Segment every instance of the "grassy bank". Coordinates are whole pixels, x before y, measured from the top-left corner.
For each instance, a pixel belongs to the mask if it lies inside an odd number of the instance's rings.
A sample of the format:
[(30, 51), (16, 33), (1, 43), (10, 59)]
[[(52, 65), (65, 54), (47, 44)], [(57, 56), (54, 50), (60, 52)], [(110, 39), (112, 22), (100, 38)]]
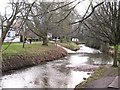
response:
[[(42, 44), (40, 41), (39, 43), (29, 44), (25, 44), (25, 48), (22, 47), (22, 43), (13, 43), (7, 48), (9, 49), (7, 49), (3, 52), (3, 56), (4, 54), (8, 56), (11, 55), (19, 54), (23, 53), (32, 54), (37, 53), (36, 50), (39, 49), (41, 50), (38, 52), (43, 53), (41, 52), (51, 49), (49, 48), (53, 46), (50, 44), (48, 45), (50, 46), (42, 46)], [(3, 44), (2, 49), (3, 51), (8, 45), (8, 43), (4, 43), (6, 44)], [(35, 51), (35, 52), (34, 53), (34, 51)]]
[(75, 51), (79, 49), (79, 46), (76, 44), (72, 42), (68, 42), (66, 43), (59, 43), (60, 45), (72, 50)]
[(102, 66), (97, 69), (95, 71), (89, 78), (79, 84), (75, 87), (76, 89), (77, 90), (77, 88), (84, 88), (93, 81), (96, 80), (97, 80), (104, 77), (114, 76), (114, 77), (118, 75), (118, 68), (116, 68), (109, 66), (105, 67), (107, 66)]
[(120, 44), (118, 48), (119, 50), (120, 53)]
[[(26, 44), (24, 49), (23, 47), (22, 49), (22, 44), (20, 43), (14, 43), (12, 44), (11, 44), (9, 48), (3, 52), (3, 56), (2, 69), (4, 71), (6, 71), (14, 69), (18, 69), (24, 67), (36, 65), (41, 63), (42, 62), (50, 61), (53, 60), (58, 59), (66, 55), (67, 53), (66, 51), (59, 47), (55, 46), (51, 44), (50, 44), (47, 46), (42, 46), (42, 44), (40, 43), (30, 44)], [(4, 50), (8, 45), (9, 44), (4, 44), (2, 48)]]
[[(111, 50), (114, 50), (114, 46), (110, 46)], [(118, 47), (118, 52), (120, 52), (120, 44)]]

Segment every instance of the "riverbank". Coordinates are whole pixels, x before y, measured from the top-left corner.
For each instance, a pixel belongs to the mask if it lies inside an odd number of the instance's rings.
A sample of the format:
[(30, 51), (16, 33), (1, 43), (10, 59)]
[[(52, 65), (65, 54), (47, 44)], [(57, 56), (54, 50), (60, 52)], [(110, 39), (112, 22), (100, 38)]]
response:
[[(53, 60), (55, 60), (63, 57), (67, 55), (67, 52), (63, 49), (54, 45), (50, 44), (47, 46), (42, 46), (42, 44), (40, 43), (30, 44), (26, 44), (24, 49), (23, 47), (22, 49), (22, 44), (20, 43), (14, 43), (12, 44), (11, 44), (9, 48), (3, 52), (3, 56), (2, 59), (3, 57), (2, 66), (2, 71), (5, 72), (10, 70), (14, 70), (26, 67), (37, 65), (43, 62), (47, 62)], [(3, 49), (4, 49), (8, 46), (7, 45), (8, 44), (3, 45)]]
[(79, 50), (79, 47), (76, 43), (72, 42), (60, 43), (61, 42), (57, 43), (60, 45), (73, 51), (75, 51)]
[(108, 89), (108, 87), (112, 82), (115, 78), (117, 75), (118, 77), (118, 70), (120, 69), (116, 68), (115, 68), (111, 66), (107, 65), (108, 66), (102, 66), (95, 70), (95, 72), (87, 79), (83, 82), (77, 85), (76, 84), (75, 90), (78, 90), (80, 88), (104, 88)]

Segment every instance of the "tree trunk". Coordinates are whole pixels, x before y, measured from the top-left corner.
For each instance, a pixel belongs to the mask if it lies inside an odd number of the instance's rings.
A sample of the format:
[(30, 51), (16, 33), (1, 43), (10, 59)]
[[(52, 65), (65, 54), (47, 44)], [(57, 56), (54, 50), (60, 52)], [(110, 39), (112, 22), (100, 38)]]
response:
[(48, 46), (48, 40), (47, 36), (43, 38), (43, 44), (42, 45)]
[(2, 45), (4, 41), (7, 33), (8, 31), (9, 30), (4, 30), (6, 31), (2, 32)]
[(25, 41), (26, 43), (25, 38), (23, 35), (23, 46), (21, 47), (25, 48)]
[(118, 45), (114, 45), (114, 56), (113, 67), (118, 67), (117, 63), (118, 61)]
[[(2, 68), (2, 63), (1, 65), (2, 59), (2, 49), (1, 51), (2, 47), (1, 49), (2, 45), (2, 41), (1, 34), (0, 37), (0, 71)], [(1, 33), (2, 34), (1, 32), (0, 35)]]
[(108, 53), (109, 49), (109, 44), (105, 42), (106, 43), (102, 43), (100, 47), (100, 50), (105, 53)]

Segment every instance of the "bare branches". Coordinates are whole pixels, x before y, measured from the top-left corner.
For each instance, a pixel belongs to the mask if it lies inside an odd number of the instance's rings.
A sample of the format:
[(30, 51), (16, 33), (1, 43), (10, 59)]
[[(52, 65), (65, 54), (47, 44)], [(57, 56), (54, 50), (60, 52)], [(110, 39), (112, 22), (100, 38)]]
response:
[[(60, 23), (60, 22), (65, 20), (71, 13), (80, 2), (81, 4), (81, 1), (80, 1), (71, 8), (66, 10), (67, 11), (69, 11), (67, 15), (63, 18), (60, 20), (54, 23)], [(85, 0), (83, 0), (83, 1), (84, 1)]]
[[(65, 7), (70, 5), (74, 3), (76, 0), (72, 1), (66, 4), (62, 3), (63, 4), (65, 5), (59, 6), (46, 12), (44, 12), (40, 14), (34, 15), (37, 16), (44, 15), (58, 10)], [(60, 3), (56, 3), (56, 5), (58, 4), (62, 4)], [(34, 7), (36, 7), (35, 5)]]
[[(120, 44), (120, 31), (119, 27), (120, 29), (119, 25), (120, 21), (120, 17), (118, 11), (119, 13), (119, 8), (116, 3), (117, 2), (113, 3), (107, 2), (107, 4), (106, 3), (100, 7), (99, 8), (95, 13), (93, 13), (92, 17), (85, 22), (84, 21), (84, 25), (90, 30), (87, 31), (91, 33), (89, 34), (93, 34), (93, 32), (95, 36), (93, 37), (96, 37), (102, 40), (103, 41), (107, 40), (105, 41), (114, 45), (118, 44), (119, 42)], [(105, 12), (109, 9), (111, 11), (108, 13)], [(110, 7), (105, 6), (108, 5)]]
[(73, 11), (70, 10), (66, 16), (62, 19), (54, 23), (60, 23), (60, 22), (65, 20), (71, 13)]
[[(97, 7), (103, 4), (105, 2), (102, 2), (93, 7), (91, 13), (85, 17), (83, 18), (81, 18), (83, 19), (72, 23), (69, 24), (75, 24), (81, 22), (82, 22), (91, 16)], [(85, 12), (85, 14), (84, 17), (86, 14)], [(89, 8), (88, 7), (88, 9), (89, 9)]]
[[(3, 42), (8, 31), (9, 31), (9, 29), (11, 28), (11, 26), (15, 20), (16, 18), (16, 16), (19, 12), (18, 11), (19, 4), (17, 3), (14, 5), (12, 4), (12, 6), (13, 7), (12, 9), (13, 11), (10, 17), (9, 18), (7, 18), (7, 15), (5, 15), (5, 20), (4, 21), (2, 21), (2, 26), (1, 26), (2, 27), (2, 32), (4, 33), (2, 34), (2, 43)], [(16, 6), (14, 7), (14, 6)], [(5, 13), (6, 14), (6, 13)], [(6, 23), (6, 24), (5, 24)], [(5, 25), (4, 24), (5, 24)]]

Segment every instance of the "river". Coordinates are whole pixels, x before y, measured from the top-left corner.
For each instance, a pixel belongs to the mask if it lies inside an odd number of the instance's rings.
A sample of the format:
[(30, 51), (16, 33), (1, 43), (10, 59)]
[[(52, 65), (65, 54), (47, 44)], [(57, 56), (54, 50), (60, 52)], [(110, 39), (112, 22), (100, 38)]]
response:
[(111, 64), (112, 63), (112, 59), (110, 56), (103, 54), (98, 50), (93, 49), (85, 46), (84, 45), (80, 45), (80, 50), (76, 51), (76, 53), (72, 53), (67, 55), (67, 56), (58, 60), (48, 62), (40, 64), (40, 65), (35, 66), (24, 69), (18, 70), (13, 73), (4, 75), (0, 78), (1, 88), (73, 88), (78, 84), (83, 81), (90, 76), (93, 71), (101, 65)]

